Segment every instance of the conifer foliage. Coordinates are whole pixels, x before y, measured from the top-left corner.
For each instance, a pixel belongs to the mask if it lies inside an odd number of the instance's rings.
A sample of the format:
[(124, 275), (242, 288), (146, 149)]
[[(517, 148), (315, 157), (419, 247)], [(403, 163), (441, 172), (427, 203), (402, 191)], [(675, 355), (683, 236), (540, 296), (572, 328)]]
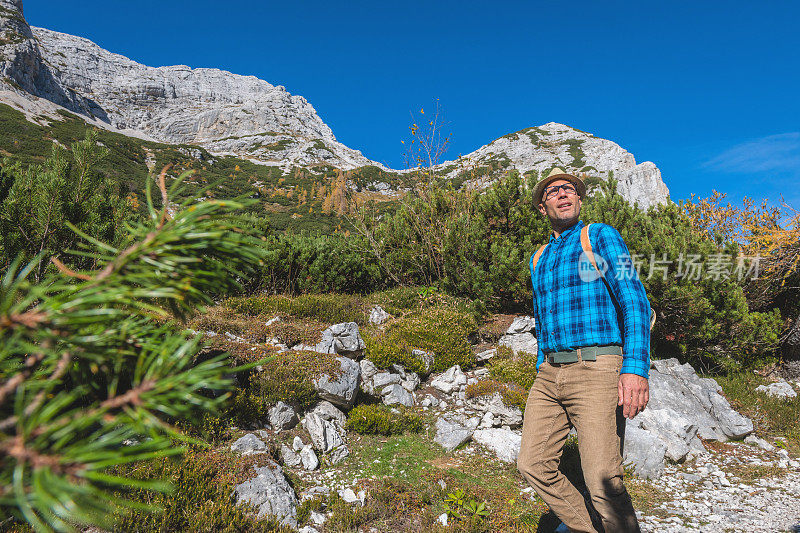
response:
[[(169, 424), (174, 420), (185, 420), (213, 410), (225, 399), (230, 369), (222, 357), (198, 360), (199, 340), (168, 320), (171, 316), (186, 317), (213, 300), (213, 295), (239, 289), (239, 281), (258, 265), (261, 253), (258, 239), (241, 231), (232, 213), (244, 206), (234, 201), (187, 201), (171, 216), (165, 208), (156, 209), (148, 188), (148, 215), (143, 222), (129, 225), (130, 239), (118, 248), (82, 234), (92, 247), (82, 252), (97, 258), (100, 267), (92, 271), (75, 271), (54, 260), (59, 270), (35, 282), (30, 274), (41, 269), (41, 256), (26, 264), (19, 258), (11, 264), (0, 281), (0, 510), (3, 521), (13, 516), (28, 522), (38, 531), (68, 531), (86, 525), (107, 526), (116, 506), (140, 507), (117, 496), (128, 488), (168, 489), (161, 481), (138, 481), (110, 475), (109, 467), (183, 452), (180, 442), (188, 440)], [(163, 172), (159, 181), (162, 206), (167, 206), (176, 186), (167, 191)]]

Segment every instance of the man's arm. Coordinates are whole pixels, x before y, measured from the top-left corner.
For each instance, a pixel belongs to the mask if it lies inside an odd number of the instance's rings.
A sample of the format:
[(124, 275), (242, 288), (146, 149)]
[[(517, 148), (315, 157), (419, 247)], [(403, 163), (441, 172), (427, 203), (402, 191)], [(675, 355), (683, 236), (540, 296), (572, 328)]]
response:
[(608, 267), (605, 277), (623, 315), (623, 364), (618, 385), (619, 405), (623, 405), (623, 413), (626, 418), (632, 418), (644, 409), (649, 400), (649, 386), (648, 382), (650, 361), (649, 357), (650, 347), (650, 306), (643, 286), (637, 274), (627, 247), (618, 231), (611, 226), (601, 225), (596, 238), (598, 253), (607, 261)]

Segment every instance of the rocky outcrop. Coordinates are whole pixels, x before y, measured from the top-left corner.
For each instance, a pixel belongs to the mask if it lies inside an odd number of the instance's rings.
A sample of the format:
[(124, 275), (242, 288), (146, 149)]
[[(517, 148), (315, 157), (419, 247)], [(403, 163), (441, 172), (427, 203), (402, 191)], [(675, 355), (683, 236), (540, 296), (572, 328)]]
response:
[(465, 169), (488, 166), (499, 170), (501, 174), (516, 168), (521, 174), (535, 170), (539, 176), (554, 167), (559, 167), (576, 174), (604, 178), (611, 176), (617, 181), (617, 191), (631, 203), (637, 203), (639, 207), (645, 209), (653, 205), (666, 203), (669, 198), (669, 192), (661, 177), (660, 171), (652, 162), (636, 163), (634, 156), (612, 141), (603, 139), (563, 124), (552, 122), (540, 126), (528, 128), (502, 137), (456, 160), (443, 163), (439, 167), (446, 175), (454, 177)]
[(354, 404), (358, 390), (361, 370), (359, 364), (352, 359), (340, 356), (336, 358), (340, 366), (340, 372), (333, 376), (324, 373), (313, 380), (316, 390), (321, 398), (341, 407), (348, 409)]

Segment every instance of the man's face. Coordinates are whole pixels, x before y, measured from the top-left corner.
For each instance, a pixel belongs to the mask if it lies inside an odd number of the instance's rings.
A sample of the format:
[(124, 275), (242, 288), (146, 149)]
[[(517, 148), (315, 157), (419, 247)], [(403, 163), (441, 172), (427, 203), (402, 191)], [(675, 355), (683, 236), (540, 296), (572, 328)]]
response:
[(568, 185), (574, 189), (574, 185), (567, 180), (559, 179), (548, 184), (538, 208), (541, 213), (549, 218), (552, 224), (564, 227), (578, 220), (581, 206), (581, 197), (576, 193), (567, 193), (561, 186), (551, 198), (547, 199), (547, 193), (557, 186)]

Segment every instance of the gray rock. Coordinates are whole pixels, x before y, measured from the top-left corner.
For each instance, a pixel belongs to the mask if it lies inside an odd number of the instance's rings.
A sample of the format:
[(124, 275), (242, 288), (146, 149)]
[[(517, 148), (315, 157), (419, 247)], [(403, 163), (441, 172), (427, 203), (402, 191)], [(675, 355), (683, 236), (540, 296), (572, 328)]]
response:
[(712, 379), (699, 377), (689, 364), (681, 365), (677, 359), (653, 360), (650, 378), (650, 402), (648, 409), (671, 411), (698, 428), (697, 435), (705, 439), (724, 441), (731, 439), (741, 439), (753, 431), (752, 421), (733, 410), (727, 400), (720, 393), (722, 388)]
[(292, 447), (293, 451), (298, 452), (304, 447), (304, 444), (302, 440), (299, 436), (295, 436), (293, 440), (293, 442)]
[(269, 410), (268, 415), (270, 425), (277, 431), (287, 430), (293, 428), (298, 423), (298, 419), (296, 411), (292, 406), (281, 401), (279, 401), (276, 405)]
[(316, 454), (310, 445), (305, 445), (301, 450), (299, 456), (301, 462), (304, 469), (310, 471), (316, 470), (319, 466), (319, 460)]
[(341, 407), (348, 409), (354, 404), (358, 390), (360, 377), (360, 367), (357, 362), (347, 357), (336, 357), (340, 365), (341, 372), (337, 377), (332, 378), (325, 373), (312, 380), (321, 398)]
[(797, 394), (791, 384), (783, 380), (767, 385), (763, 385), (756, 387), (755, 391), (760, 392), (772, 397), (787, 399), (795, 398)]
[(316, 414), (324, 420), (332, 422), (340, 433), (344, 434), (344, 428), (346, 421), (346, 415), (334, 405), (328, 401), (322, 400), (315, 405), (309, 412)]
[(374, 390), (379, 391), (384, 387), (393, 384), (398, 384), (402, 381), (402, 377), (398, 373), (382, 372), (375, 375), (372, 380), (372, 385)]
[(357, 495), (351, 488), (348, 488), (343, 490), (339, 491), (339, 496), (347, 503), (352, 504), (357, 503), (361, 503)]
[(378, 325), (382, 324), (392, 316), (381, 307), (377, 305), (371, 309), (369, 316), (369, 321), (371, 324)]
[(298, 467), (301, 463), (301, 456), (296, 453), (290, 448), (285, 445), (281, 445), (281, 458), (284, 465), (290, 467)]
[(343, 444), (333, 449), (328, 455), (327, 458), (331, 465), (335, 465), (339, 463), (349, 456), (349, 448)]
[(266, 452), (266, 444), (253, 434), (252, 433), (248, 433), (234, 442), (230, 447), (231, 451), (237, 452), (243, 455), (248, 455)]
[(362, 380), (366, 382), (371, 379), (374, 375), (378, 373), (378, 369), (370, 360), (366, 359), (362, 359), (359, 363), (361, 370)]
[(490, 395), (479, 396), (466, 401), (467, 405), (471, 408), (482, 413), (492, 413), (495, 423), (516, 427), (522, 425), (523, 416), (522, 411), (518, 408), (514, 406), (506, 406), (503, 402), (501, 394), (498, 391)]
[(413, 395), (401, 386), (397, 384), (393, 384), (382, 389), (381, 394), (382, 394), (381, 399), (385, 405), (393, 405), (400, 404), (409, 407), (414, 405), (414, 399)]
[(449, 417), (439, 417), (436, 422), (436, 434), (434, 440), (444, 448), (447, 452), (451, 452), (460, 445), (471, 438), (476, 428), (473, 420), (466, 422)]
[(409, 392), (412, 392), (418, 388), (421, 382), (420, 378), (416, 373), (412, 372), (408, 372), (405, 379), (401, 383), (402, 387)]
[(634, 424), (628, 424), (625, 431), (623, 455), (623, 462), (634, 467), (634, 469), (639, 476), (647, 478), (655, 478), (661, 474), (665, 463), (664, 459), (667, 449), (666, 445), (655, 434), (641, 428)]
[(279, 466), (273, 462), (270, 466), (255, 467), (256, 477), (237, 485), (235, 489), (237, 504), (245, 502), (250, 503), (258, 509), (258, 518), (268, 515), (274, 515), (281, 524), (297, 528), (296, 514), (297, 498), (295, 493), (289, 484)]
[(486, 429), (477, 429), (472, 436), (472, 440), (492, 451), (500, 461), (511, 463), (515, 462), (518, 456), (521, 444), (521, 434), (510, 429), (506, 428), (490, 428)]
[(538, 346), (536, 338), (532, 333), (526, 332), (517, 334), (506, 334), (501, 337), (498, 343), (502, 346), (510, 348), (516, 354), (523, 352), (536, 356), (538, 353)]
[(309, 434), (313, 444), (316, 449), (322, 452), (327, 452), (343, 444), (344, 441), (333, 423), (327, 420), (314, 413), (308, 413), (304, 419), (303, 423), (306, 430)]
[(317, 346), (316, 350), (325, 353), (334, 353), (355, 359), (362, 355), (366, 346), (360, 334), (358, 325), (354, 322), (334, 324), (322, 332), (322, 340)]
[(489, 360), (497, 355), (497, 349), (493, 348), (481, 352), (475, 355), (478, 362), (484, 362)]
[(438, 390), (445, 393), (451, 393), (457, 391), (461, 386), (466, 385), (467, 379), (459, 365), (455, 365), (438, 376), (432, 381), (431, 385)]
[(664, 409), (648, 408), (637, 416), (634, 420), (629, 422), (629, 426), (633, 424), (656, 435), (666, 447), (666, 456), (676, 462), (683, 461), (692, 450), (704, 450), (702, 444), (697, 437), (697, 426), (691, 423), (687, 419), (671, 410)]
[(513, 321), (505, 333), (508, 335), (514, 335), (524, 333), (535, 333), (535, 318), (528, 316), (517, 316)]

